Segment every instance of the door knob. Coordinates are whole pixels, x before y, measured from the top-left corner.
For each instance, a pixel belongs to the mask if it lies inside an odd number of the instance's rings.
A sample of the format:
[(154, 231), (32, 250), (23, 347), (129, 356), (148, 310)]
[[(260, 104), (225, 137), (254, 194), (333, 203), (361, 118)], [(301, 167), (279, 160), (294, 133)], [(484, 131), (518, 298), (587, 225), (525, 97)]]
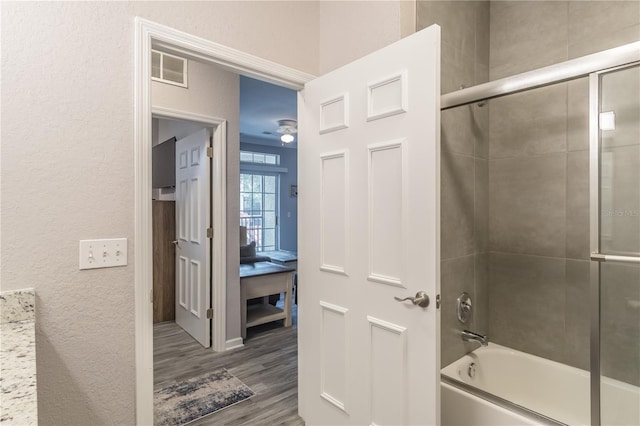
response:
[(429, 306), (430, 301), (429, 297), (426, 292), (422, 291), (418, 291), (420, 292), (417, 292), (415, 297), (407, 297), (403, 298), (395, 297), (394, 298), (396, 301), (401, 302), (409, 300), (410, 301), (415, 305), (425, 308)]

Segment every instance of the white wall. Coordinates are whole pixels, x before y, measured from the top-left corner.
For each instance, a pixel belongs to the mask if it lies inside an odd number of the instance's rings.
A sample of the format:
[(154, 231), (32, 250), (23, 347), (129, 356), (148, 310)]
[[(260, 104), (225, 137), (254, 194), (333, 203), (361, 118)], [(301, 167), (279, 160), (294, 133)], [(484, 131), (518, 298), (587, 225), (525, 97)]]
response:
[[(36, 293), (36, 316), (39, 419), (45, 425), (134, 424), (135, 415), (134, 302), (134, 186), (133, 129), (134, 16), (140, 16), (312, 74), (340, 65), (400, 37), (398, 15), (377, 2), (341, 6), (316, 2), (218, 1), (208, 2), (2, 2), (1, 15), (2, 62), (1, 173), (1, 240), (0, 279), (2, 291), (34, 286)], [(124, 237), (129, 238), (129, 267), (78, 271), (78, 241), (83, 238)], [(346, 43), (331, 32), (336, 19), (350, 29)], [(276, 25), (286, 16), (287, 26)]]

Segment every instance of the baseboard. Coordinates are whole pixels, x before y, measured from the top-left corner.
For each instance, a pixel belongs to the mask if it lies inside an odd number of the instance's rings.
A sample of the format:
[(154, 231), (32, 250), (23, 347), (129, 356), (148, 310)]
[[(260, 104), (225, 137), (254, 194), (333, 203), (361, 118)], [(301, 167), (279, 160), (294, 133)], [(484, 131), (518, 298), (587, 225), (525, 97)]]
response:
[(244, 346), (242, 337), (238, 337), (238, 338), (231, 339), (226, 341), (225, 350), (229, 350), (236, 349), (240, 348)]

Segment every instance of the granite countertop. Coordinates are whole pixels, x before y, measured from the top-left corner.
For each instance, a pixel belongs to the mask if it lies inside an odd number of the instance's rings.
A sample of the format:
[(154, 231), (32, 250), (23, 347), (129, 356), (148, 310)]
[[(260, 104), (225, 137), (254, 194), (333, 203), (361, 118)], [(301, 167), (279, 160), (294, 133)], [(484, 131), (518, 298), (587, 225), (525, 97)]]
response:
[(35, 294), (32, 289), (0, 293), (0, 354), (0, 425), (37, 425), (36, 364), (35, 331)]

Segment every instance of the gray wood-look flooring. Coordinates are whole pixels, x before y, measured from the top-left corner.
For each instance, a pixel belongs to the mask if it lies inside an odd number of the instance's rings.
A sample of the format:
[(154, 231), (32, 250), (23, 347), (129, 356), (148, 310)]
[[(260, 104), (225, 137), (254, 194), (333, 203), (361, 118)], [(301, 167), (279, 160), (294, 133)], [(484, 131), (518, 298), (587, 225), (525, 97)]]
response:
[(159, 389), (177, 381), (193, 377), (214, 369), (223, 367), (240, 379), (256, 393), (254, 397), (195, 421), (190, 425), (304, 425), (304, 421), (297, 415), (297, 326), (285, 328), (280, 321), (248, 329), (247, 337), (244, 348), (215, 354), (211, 349), (205, 349), (174, 322), (166, 322), (154, 324), (154, 388)]

